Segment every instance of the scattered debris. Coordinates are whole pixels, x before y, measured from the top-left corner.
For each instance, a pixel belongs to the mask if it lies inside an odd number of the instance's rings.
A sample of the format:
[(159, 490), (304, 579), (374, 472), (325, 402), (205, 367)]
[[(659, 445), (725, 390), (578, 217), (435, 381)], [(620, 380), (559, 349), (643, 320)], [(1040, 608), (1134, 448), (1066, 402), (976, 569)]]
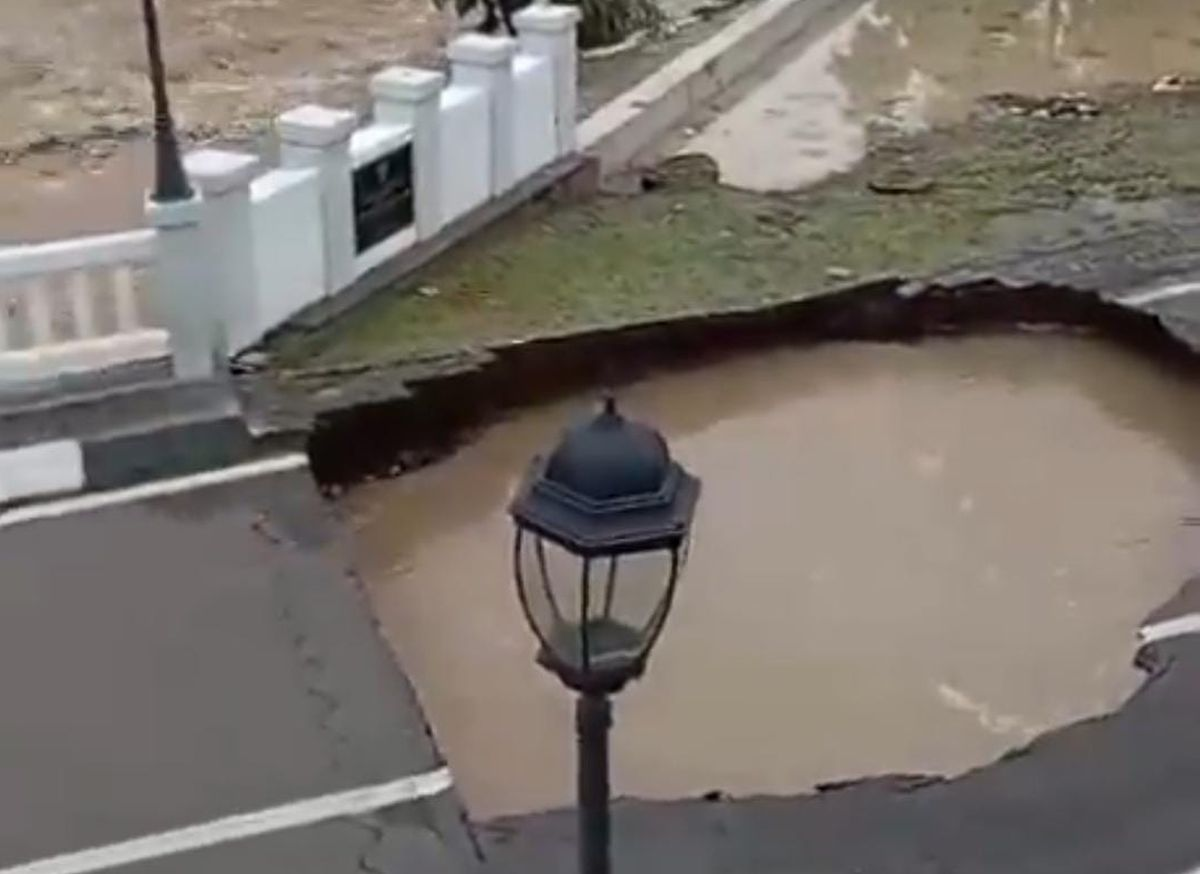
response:
[(757, 212), (753, 218), (760, 224), (775, 228), (786, 233), (792, 234), (794, 226), (805, 220), (804, 212), (796, 207), (788, 204), (780, 203), (769, 209)]
[(830, 279), (838, 281), (844, 281), (852, 278), (856, 275), (853, 270), (843, 267), (834, 265), (826, 268), (826, 276)]
[(436, 297), (441, 293), (438, 287), (430, 285), (419, 287), (418, 294), (426, 298), (432, 298)]
[(231, 362), (230, 369), (235, 374), (248, 374), (262, 372), (269, 367), (271, 359), (269, 354), (261, 350), (250, 350), (237, 355)]
[(625, 39), (617, 43), (580, 50), (580, 60), (594, 61), (612, 57), (637, 48), (645, 42), (650, 34), (648, 30), (642, 29), (635, 32)]
[(1200, 88), (1200, 79), (1176, 73), (1162, 76), (1153, 83), (1151, 90), (1155, 93), (1176, 93), (1188, 90)]
[(708, 20), (718, 15), (743, 4), (747, 0), (712, 0), (712, 2), (706, 2), (693, 7), (690, 11), (693, 16), (701, 20)]
[(667, 158), (642, 174), (641, 185), (643, 191), (649, 191), (666, 186), (695, 186), (715, 184), (719, 177), (719, 168), (715, 160), (706, 154), (696, 153), (684, 153)]
[(887, 171), (870, 179), (867, 183), (867, 187), (876, 194), (889, 195), (908, 195), (925, 193), (933, 189), (935, 182), (931, 177), (919, 173), (908, 168), (898, 167)]
[(264, 512), (259, 512), (251, 525), (251, 529), (266, 540), (275, 545), (281, 545), (284, 541), (277, 533), (272, 530), (270, 520), (268, 514)]
[(1047, 97), (1043, 97), (1006, 92), (1002, 92), (984, 97), (984, 104), (1002, 112), (1012, 115), (1040, 118), (1090, 118), (1099, 115), (1101, 111), (1100, 104), (1093, 98), (1082, 92), (1063, 93)]

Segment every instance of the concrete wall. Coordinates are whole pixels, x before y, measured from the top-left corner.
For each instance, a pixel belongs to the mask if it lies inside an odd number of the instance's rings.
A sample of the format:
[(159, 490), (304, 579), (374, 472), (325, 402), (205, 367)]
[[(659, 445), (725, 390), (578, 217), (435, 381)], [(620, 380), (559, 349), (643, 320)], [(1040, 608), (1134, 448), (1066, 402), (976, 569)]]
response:
[(244, 313), (235, 338), (236, 349), (248, 345), (272, 327), (279, 324), (295, 312), (315, 302), (325, 295), (320, 186), (316, 170), (309, 169), (282, 170), (278, 168), (256, 179), (251, 183), (252, 231), (254, 238), (255, 293)]
[[(334, 295), (453, 221), (510, 191), (519, 181), (558, 158), (574, 139), (562, 135), (562, 119), (573, 115), (574, 83), (559, 83), (559, 76), (575, 76), (574, 40), (575, 10), (543, 5), (522, 18), (527, 40), (469, 34), (458, 38), (447, 48), (452, 70), (448, 86), (440, 73), (396, 66), (380, 72), (371, 82), (375, 121), (355, 129), (350, 113), (316, 106), (301, 107), (281, 115), (278, 124), (285, 167), (309, 167), (319, 176), (319, 210), (312, 210), (311, 200), (294, 209), (278, 205), (275, 198), (251, 197), (256, 292), (253, 304), (227, 306), (225, 332), (232, 351), (244, 348), (320, 297)], [(354, 230), (354, 171), (401, 149), (411, 150), (414, 221), (363, 250)], [(306, 247), (300, 263), (277, 265), (284, 237)], [(323, 287), (318, 294), (311, 283), (318, 272), (312, 258), (323, 252)], [(310, 245), (318, 234), (323, 246)]]
[(514, 96), (514, 122), (516, 173), (517, 180), (524, 178), (557, 157), (557, 138), (554, 106), (555, 96), (554, 69), (550, 58), (519, 53), (513, 60)]
[(490, 193), (490, 178), (491, 133), (489, 124), (487, 95), (481, 88), (454, 85), (442, 92), (439, 110), (442, 139), (442, 219), (446, 222), (454, 220), (487, 200)]

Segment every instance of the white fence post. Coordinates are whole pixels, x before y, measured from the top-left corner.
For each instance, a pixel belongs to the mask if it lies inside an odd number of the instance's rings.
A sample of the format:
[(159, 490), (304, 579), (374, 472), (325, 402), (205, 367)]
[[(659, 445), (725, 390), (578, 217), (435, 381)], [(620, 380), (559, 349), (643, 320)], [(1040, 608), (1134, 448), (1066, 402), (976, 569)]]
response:
[(485, 89), (488, 95), (492, 153), (490, 192), (494, 196), (509, 189), (516, 180), (514, 113), (514, 93), (512, 67), (512, 59), (517, 47), (516, 41), (508, 37), (467, 34), (457, 38), (448, 45), (447, 54), (451, 64), (451, 79), (453, 83)]
[(577, 76), (578, 61), (576, 42), (576, 32), (581, 13), (577, 6), (533, 3), (513, 16), (521, 49), (526, 53), (549, 58), (553, 66), (555, 87), (555, 122), (559, 155), (569, 154), (576, 149)]
[(374, 118), (377, 123), (409, 125), (413, 131), (413, 185), (415, 222), (418, 239), (429, 238), (440, 229), (443, 219), (441, 183), (441, 151), (439, 96), (446, 80), (443, 73), (416, 68), (395, 66), (385, 69), (371, 79), (370, 88), (374, 101)]
[(186, 171), (203, 198), (202, 227), (212, 254), (213, 294), (219, 295), (216, 315), (221, 334), (221, 347), (230, 354), (255, 340), (254, 329), (257, 325), (253, 228), (251, 222), (249, 187), (259, 168), (259, 159), (252, 155), (216, 149), (199, 149), (186, 154), (184, 161)]
[(202, 200), (197, 196), (185, 201), (147, 202), (146, 209), (149, 220), (157, 230), (158, 262), (156, 272), (156, 284), (170, 335), (174, 372), (177, 377), (186, 379), (211, 376), (215, 371), (216, 356), (222, 352), (219, 346), (216, 317), (218, 305), (211, 280), (211, 262), (217, 254), (207, 250), (205, 235), (201, 227)]
[(350, 285), (355, 277), (355, 243), (353, 209), (352, 167), (349, 144), (356, 122), (355, 113), (310, 104), (293, 109), (278, 116), (276, 123), (281, 142), (280, 163), (285, 168), (315, 167), (318, 171), (320, 179), (326, 272), (325, 283), (326, 292), (332, 294)]

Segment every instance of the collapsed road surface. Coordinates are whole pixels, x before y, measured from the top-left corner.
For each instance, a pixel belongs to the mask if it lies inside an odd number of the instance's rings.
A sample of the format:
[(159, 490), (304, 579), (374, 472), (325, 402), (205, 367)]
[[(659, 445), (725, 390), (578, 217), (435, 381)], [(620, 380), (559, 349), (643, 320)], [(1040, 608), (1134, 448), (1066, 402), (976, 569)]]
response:
[[(731, 799), (719, 795), (674, 802), (621, 801), (614, 812), (614, 869), (665, 874), (779, 874), (798, 871), (867, 874), (1190, 874), (1200, 871), (1200, 767), (1200, 635), (1200, 585), (1194, 580), (1176, 600), (1152, 617), (1149, 636), (1170, 635), (1141, 650), (1139, 662), (1151, 673), (1147, 683), (1118, 713), (1057, 730), (992, 764), (952, 780), (914, 776), (889, 776), (832, 786), (812, 795)], [(573, 813), (565, 811), (496, 820), (482, 833), (493, 874), (535, 874), (568, 870), (575, 847)]]
[(265, 475), (252, 464), (203, 489), (162, 482), (139, 491), (152, 497), (103, 506), (109, 495), (94, 496), (0, 514), (0, 690), (0, 872), (7, 874), (262, 872), (337, 874), (362, 871), (452, 872), (472, 863), (474, 850), (449, 779), (406, 679), (382, 645), (342, 554), (333, 523), (298, 455), (292, 470)]

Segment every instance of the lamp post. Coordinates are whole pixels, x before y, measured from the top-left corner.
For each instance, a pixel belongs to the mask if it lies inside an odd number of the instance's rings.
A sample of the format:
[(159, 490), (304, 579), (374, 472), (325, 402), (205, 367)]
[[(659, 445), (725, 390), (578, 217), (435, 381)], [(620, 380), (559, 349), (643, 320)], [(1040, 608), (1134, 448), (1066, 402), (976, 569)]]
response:
[(577, 694), (578, 782), (581, 874), (609, 874), (609, 827), (608, 735), (611, 722), (610, 697), (644, 672), (650, 652), (664, 626), (686, 553), (700, 482), (672, 460), (665, 439), (654, 429), (625, 419), (610, 398), (596, 416), (569, 429), (549, 456), (534, 458), (509, 509), (515, 525), (514, 572), (523, 611), (540, 644), (538, 662)]
[(157, 203), (189, 200), (194, 196), (184, 171), (168, 100), (165, 71), (162, 56), (157, 14), (156, 0), (141, 0), (154, 112), (155, 184), (150, 198)]

